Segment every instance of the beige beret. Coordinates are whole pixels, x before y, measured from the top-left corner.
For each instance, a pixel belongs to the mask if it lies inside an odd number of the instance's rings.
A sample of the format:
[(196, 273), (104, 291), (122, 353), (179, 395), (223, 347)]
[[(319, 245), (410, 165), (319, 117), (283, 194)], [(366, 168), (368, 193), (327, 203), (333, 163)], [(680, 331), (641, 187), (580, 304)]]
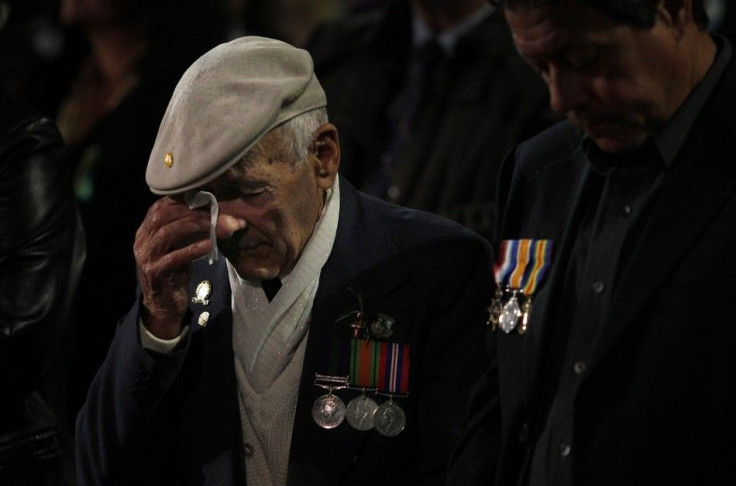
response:
[(153, 193), (160, 194), (173, 194), (196, 188), (216, 178), (244, 156), (259, 139), (277, 125), (306, 112), (326, 106), (326, 96), (314, 73), (312, 60), (308, 52), (277, 40), (248, 36), (221, 44), (200, 57), (184, 74), (175, 89), (164, 116), (147, 166), (146, 181)]

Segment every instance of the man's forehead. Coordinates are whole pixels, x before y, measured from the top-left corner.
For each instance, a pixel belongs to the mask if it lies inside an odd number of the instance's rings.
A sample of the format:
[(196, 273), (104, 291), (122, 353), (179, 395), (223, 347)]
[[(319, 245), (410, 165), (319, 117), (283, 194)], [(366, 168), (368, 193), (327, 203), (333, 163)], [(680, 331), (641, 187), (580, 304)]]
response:
[(544, 4), (532, 6), (506, 8), (506, 16), (512, 32), (514, 42), (519, 50), (524, 54), (539, 55), (552, 55), (559, 50), (572, 45), (588, 42), (602, 35), (606, 31), (622, 25), (604, 13), (581, 3), (566, 2), (562, 4)]

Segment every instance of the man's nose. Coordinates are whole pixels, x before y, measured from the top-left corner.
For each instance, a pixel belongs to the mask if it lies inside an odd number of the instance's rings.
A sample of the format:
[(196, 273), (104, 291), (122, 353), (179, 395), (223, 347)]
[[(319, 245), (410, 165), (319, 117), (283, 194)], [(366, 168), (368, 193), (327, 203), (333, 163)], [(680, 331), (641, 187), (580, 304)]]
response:
[(223, 239), (231, 237), (236, 232), (245, 229), (248, 224), (246, 220), (242, 218), (232, 216), (228, 214), (220, 214), (217, 219), (216, 228), (217, 239)]
[(583, 77), (573, 69), (569, 69), (556, 67), (551, 67), (548, 75), (547, 82), (550, 99), (550, 105), (553, 110), (558, 113), (563, 114), (576, 110), (587, 103), (590, 97)]

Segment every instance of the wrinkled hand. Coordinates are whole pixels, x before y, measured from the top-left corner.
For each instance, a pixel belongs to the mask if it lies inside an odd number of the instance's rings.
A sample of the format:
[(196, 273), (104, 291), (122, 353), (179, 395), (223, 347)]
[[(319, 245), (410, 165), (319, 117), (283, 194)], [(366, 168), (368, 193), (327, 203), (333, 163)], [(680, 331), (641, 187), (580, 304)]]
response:
[[(209, 237), (210, 213), (207, 207), (193, 210), (186, 205), (181, 197), (163, 197), (152, 205), (137, 232), (134, 245), (134, 252), (143, 296), (141, 316), (144, 324), (153, 335), (162, 339), (172, 339), (180, 334), (183, 317), (188, 305), (188, 288), (191, 275), (191, 265), (194, 260), (204, 256), (212, 249)], [(217, 238), (228, 238), (235, 232), (246, 227), (246, 221), (227, 215), (219, 214), (216, 228)]]

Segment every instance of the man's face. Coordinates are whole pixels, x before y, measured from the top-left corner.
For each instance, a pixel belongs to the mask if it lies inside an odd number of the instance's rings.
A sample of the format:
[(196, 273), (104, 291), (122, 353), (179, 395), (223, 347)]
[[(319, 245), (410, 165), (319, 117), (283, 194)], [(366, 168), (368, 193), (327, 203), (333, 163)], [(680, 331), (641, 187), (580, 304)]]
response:
[(603, 13), (579, 2), (568, 2), (562, 5), (507, 9), (506, 14), (517, 48), (521, 54), (542, 76), (548, 86), (551, 106), (555, 111), (565, 114), (571, 122), (585, 131), (604, 152), (617, 153), (637, 148), (668, 120), (689, 93), (688, 62), (679, 34), (665, 11), (661, 10), (653, 28), (639, 28), (615, 20)]
[(236, 269), (241, 277), (250, 280), (264, 280), (274, 278), (292, 268), (310, 237), (323, 207), (324, 183), (318, 176), (318, 159), (310, 154), (307, 161), (298, 161), (294, 167), (281, 147), (277, 133), (271, 132), (264, 137), (248, 157), (249, 162), (229, 170), (204, 189), (212, 191), (218, 199), (221, 214), (228, 214), (247, 221), (247, 227), (229, 238), (218, 241), (218, 247)]

